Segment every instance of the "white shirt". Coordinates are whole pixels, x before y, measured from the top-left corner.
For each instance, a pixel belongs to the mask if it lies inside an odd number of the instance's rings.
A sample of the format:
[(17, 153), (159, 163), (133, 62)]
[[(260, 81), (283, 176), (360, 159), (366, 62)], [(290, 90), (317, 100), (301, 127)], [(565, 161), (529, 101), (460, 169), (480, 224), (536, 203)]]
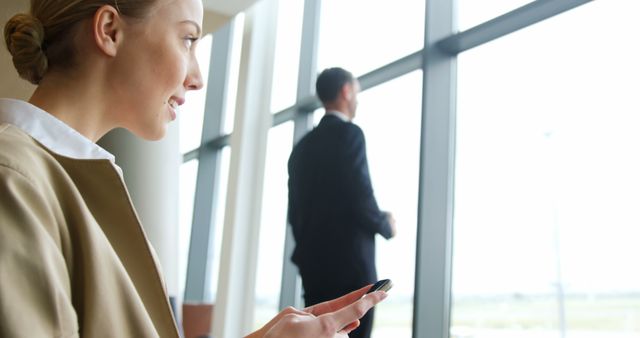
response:
[(24, 131), (51, 151), (63, 156), (76, 159), (107, 159), (112, 162), (116, 169), (121, 172), (120, 168), (115, 163), (115, 157), (110, 153), (87, 138), (57, 118), (43, 110), (25, 101), (13, 99), (0, 98), (0, 123), (8, 123), (14, 125)]
[(329, 115), (333, 115), (338, 117), (345, 122), (350, 122), (350, 121), (349, 117), (345, 114), (341, 112), (337, 111), (327, 111), (326, 114)]

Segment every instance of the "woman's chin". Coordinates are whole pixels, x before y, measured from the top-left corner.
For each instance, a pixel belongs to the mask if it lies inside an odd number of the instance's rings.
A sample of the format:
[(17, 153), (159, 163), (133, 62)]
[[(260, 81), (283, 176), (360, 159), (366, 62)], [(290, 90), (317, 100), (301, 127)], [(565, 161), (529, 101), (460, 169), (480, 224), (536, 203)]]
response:
[(134, 132), (135, 135), (147, 141), (156, 141), (160, 140), (164, 138), (167, 132), (167, 123), (164, 123), (163, 125), (153, 129), (141, 130), (137, 132)]

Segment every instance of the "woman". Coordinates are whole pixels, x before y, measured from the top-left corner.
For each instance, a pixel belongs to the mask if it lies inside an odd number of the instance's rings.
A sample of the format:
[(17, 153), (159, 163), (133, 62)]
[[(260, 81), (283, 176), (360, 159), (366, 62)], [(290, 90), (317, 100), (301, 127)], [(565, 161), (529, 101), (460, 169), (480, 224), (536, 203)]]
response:
[[(202, 88), (202, 79), (195, 57), (195, 49), (201, 34), (203, 10), (200, 0), (32, 0), (31, 14), (17, 14), (5, 25), (5, 40), (20, 76), (38, 85), (29, 101), (0, 99), (0, 235), (0, 337), (179, 337), (153, 253), (143, 232), (113, 156), (94, 143), (113, 128), (122, 127), (145, 139), (156, 140), (164, 136), (167, 124), (176, 118), (176, 107), (184, 103), (185, 92)], [(302, 310), (287, 308), (250, 337), (344, 337), (358, 325), (358, 318), (386, 296), (383, 291), (365, 295), (366, 287), (339, 299)]]

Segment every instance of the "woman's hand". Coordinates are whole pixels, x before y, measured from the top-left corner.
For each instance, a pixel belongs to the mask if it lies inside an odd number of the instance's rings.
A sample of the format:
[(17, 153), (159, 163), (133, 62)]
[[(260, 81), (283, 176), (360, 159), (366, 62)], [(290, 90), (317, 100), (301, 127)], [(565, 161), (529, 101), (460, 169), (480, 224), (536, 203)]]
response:
[(337, 299), (319, 304), (300, 310), (290, 307), (284, 310), (257, 332), (248, 336), (247, 338), (256, 338), (260, 337), (271, 338), (306, 337), (329, 338), (347, 337), (347, 334), (359, 326), (359, 320), (367, 311), (386, 297), (386, 293), (381, 290), (364, 296), (371, 284)]

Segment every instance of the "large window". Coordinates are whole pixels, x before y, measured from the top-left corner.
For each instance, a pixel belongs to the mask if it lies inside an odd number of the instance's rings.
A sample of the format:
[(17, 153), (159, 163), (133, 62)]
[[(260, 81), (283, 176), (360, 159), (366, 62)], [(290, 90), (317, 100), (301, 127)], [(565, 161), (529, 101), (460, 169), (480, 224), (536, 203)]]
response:
[[(526, 4), (528, 10), (512, 13), (511, 20), (545, 17), (568, 3), (561, 0), (458, 0), (453, 10), (455, 25), (460, 32), (486, 22), (491, 29), (469, 31), (462, 40), (450, 39), (449, 54), (434, 52), (424, 65), (416, 58), (403, 58), (423, 48), (426, 23), (430, 27), (429, 48), (438, 48), (436, 36), (451, 29), (449, 20), (440, 15), (425, 23), (425, 4), (432, 11), (448, 12), (450, 2), (400, 1), (391, 5), (387, 2), (322, 0), (319, 16), (317, 70), (339, 65), (359, 77), (366, 74), (368, 89), (361, 93), (356, 120), (366, 134), (368, 158), (375, 195), (381, 208), (394, 213), (398, 224), (398, 237), (388, 241), (377, 239), (377, 263), (379, 278), (391, 278), (395, 285), (386, 301), (377, 306), (374, 337), (442, 336), (484, 338), (518, 337), (627, 338), (640, 336), (640, 275), (634, 267), (635, 257), (640, 257), (640, 207), (640, 162), (636, 156), (640, 142), (640, 103), (635, 98), (640, 86), (640, 45), (638, 41), (640, 4), (637, 0), (572, 1), (573, 9), (469, 50), (467, 44), (494, 38), (493, 34), (514, 28), (514, 21), (492, 19)], [(278, 312), (287, 206), (286, 162), (291, 150), (294, 121), (281, 122), (268, 133), (257, 271), (255, 325), (263, 325)], [(304, 1), (281, 0), (271, 103), (269, 109), (273, 114), (295, 104), (299, 62), (301, 34)], [(186, 139), (180, 139), (183, 153), (197, 148), (203, 121), (197, 108), (181, 116)], [(183, 212), (190, 217), (197, 161), (185, 163), (181, 171)], [(214, 206), (217, 233), (222, 227), (228, 172), (221, 174), (219, 205)], [(233, 132), (233, 118), (223, 119), (225, 134)], [(457, 84), (456, 98), (444, 89), (451, 81)], [(434, 321), (413, 317), (415, 311), (433, 315)], [(420, 231), (420, 259), (416, 262), (416, 235)], [(446, 127), (455, 122), (455, 141)], [(230, 86), (229, 98), (235, 98), (236, 84)], [(312, 112), (317, 124), (324, 110)], [(427, 91), (423, 88), (422, 67), (426, 72)], [(216, 275), (219, 253), (214, 254), (214, 271)], [(453, 255), (449, 256), (450, 234), (453, 238)], [(422, 124), (421, 113), (426, 113), (428, 126)], [(453, 186), (453, 206), (449, 202), (451, 182)], [(225, 162), (221, 167), (228, 171), (228, 147)], [(459, 47), (467, 51), (457, 55), (452, 50)], [(454, 148), (456, 161), (447, 162)], [(449, 210), (453, 210), (453, 234), (451, 227)], [(225, 107), (225, 112), (233, 112), (236, 105)], [(419, 198), (424, 210), (417, 211)], [(414, 286), (416, 273), (422, 274)], [(422, 112), (424, 102), (430, 111)]]
[(640, 143), (640, 104), (636, 98), (640, 83), (640, 47), (635, 42), (640, 25), (636, 17), (640, 7), (635, 0), (613, 0), (593, 2), (460, 55), (458, 64), (459, 78), (454, 236), (452, 337), (638, 337), (640, 333), (640, 273), (634, 268), (640, 249), (636, 242), (640, 235), (640, 161), (637, 156)]

